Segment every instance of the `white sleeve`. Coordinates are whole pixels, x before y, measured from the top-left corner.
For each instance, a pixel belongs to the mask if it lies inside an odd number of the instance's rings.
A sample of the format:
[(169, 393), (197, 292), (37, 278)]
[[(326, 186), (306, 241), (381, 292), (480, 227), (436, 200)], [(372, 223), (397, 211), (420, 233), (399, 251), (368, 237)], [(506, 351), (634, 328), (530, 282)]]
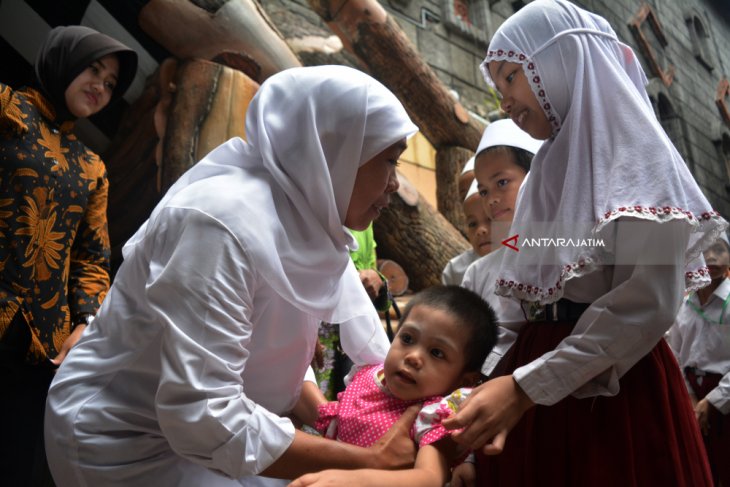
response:
[[(612, 289), (594, 301), (577, 322), (571, 334), (554, 349), (528, 364), (515, 370), (513, 376), (530, 398), (537, 404), (552, 405), (571, 394), (579, 399), (599, 395), (612, 396), (619, 392), (619, 378), (654, 347), (674, 321), (682, 299), (684, 287), (684, 256), (690, 229), (682, 222), (655, 223), (646, 221), (641, 225), (623, 225), (620, 220), (616, 225), (616, 260), (627, 264), (613, 266)], [(662, 249), (663, 254), (676, 256), (675, 264), (651, 265), (657, 249)], [(663, 225), (662, 231), (655, 231), (658, 225)]]
[(447, 263), (442, 272), (441, 277), (441, 281), (443, 285), (458, 285), (461, 283), (456, 281), (456, 276), (454, 276), (454, 271), (453, 266), (454, 264), (453, 259)]
[(305, 375), (303, 381), (307, 382), (312, 382), (316, 384), (317, 384), (317, 381), (315, 373), (312, 367), (310, 365), (305, 373)]
[(247, 397), (242, 377), (249, 354), (247, 350), (253, 327), (251, 320), (253, 297), (256, 275), (240, 243), (221, 223), (197, 211), (172, 209), (174, 216), (166, 229), (158, 234), (150, 264), (152, 271), (146, 290), (150, 305), (163, 327), (160, 358), (161, 376), (155, 400), (156, 411), (161, 430), (174, 451), (189, 460), (234, 478), (259, 473), (273, 463), (292, 443), (295, 431), (291, 421), (273, 414)]
[(497, 329), (497, 340), (495, 345), (489, 353), (482, 366), (481, 371), (482, 374), (488, 377), (491, 375), (497, 365), (503, 358), (515, 343), (518, 335), (518, 332), (499, 325)]
[(706, 399), (717, 409), (724, 415), (728, 415), (730, 412), (730, 372), (727, 372), (722, 378), (717, 386), (707, 394)]
[[(489, 285), (487, 275), (483, 274), (487, 268), (483, 265), (486, 261), (479, 259), (470, 265), (465, 272), (461, 286), (478, 294), (488, 303), (495, 313), (497, 320), (500, 320), (501, 309), (499, 299)], [(489, 353), (482, 366), (481, 371), (483, 375), (490, 376), (496, 366), (510, 349), (516, 340), (519, 331), (504, 326), (504, 323), (498, 322), (497, 333), (497, 341), (495, 345)], [(492, 295), (488, 295), (489, 291)]]
[[(462, 287), (469, 290), (479, 294), (479, 290), (476, 289), (477, 269), (476, 271), (477, 266), (475, 264), (478, 260), (468, 266), (462, 278), (462, 282), (458, 284)], [(445, 268), (442, 274), (442, 283), (446, 285), (447, 284), (447, 271), (450, 266), (450, 262)]]

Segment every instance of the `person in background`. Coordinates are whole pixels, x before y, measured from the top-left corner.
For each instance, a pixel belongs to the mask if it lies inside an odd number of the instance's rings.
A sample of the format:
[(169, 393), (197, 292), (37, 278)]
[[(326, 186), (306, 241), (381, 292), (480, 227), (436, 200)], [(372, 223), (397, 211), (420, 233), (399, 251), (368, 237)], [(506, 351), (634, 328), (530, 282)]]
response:
[(727, 308), (730, 301), (730, 280), (727, 276), (730, 269), (730, 244), (725, 233), (704, 253), (711, 280), (710, 284), (689, 295), (685, 300), (668, 335), (668, 343), (672, 348), (684, 374), (687, 387), (704, 440), (708, 455), (715, 485), (730, 485), (730, 464), (727, 460), (730, 449), (730, 314)]
[(51, 484), (43, 446), (43, 420), (46, 395), (55, 370), (63, 361), (97, 311), (109, 288), (109, 268), (110, 248), (106, 217), (108, 182), (104, 162), (74, 135), (74, 122), (98, 113), (125, 93), (136, 73), (137, 54), (118, 41), (87, 27), (67, 26), (52, 29), (39, 50), (35, 64), (35, 78), (31, 86), (15, 90), (0, 82), (0, 247), (0, 389), (3, 397), (0, 401), (0, 484), (16, 486)]
[[(475, 165), (475, 175), (481, 202), (491, 223), (491, 228), (497, 243), (502, 241), (512, 234), (507, 231), (512, 222), (519, 198), (519, 193), (528, 174), (532, 160), (542, 143), (522, 130), (510, 119), (501, 119), (491, 123), (485, 130), (477, 150)], [(499, 341), (486, 360), (482, 372), (489, 377), (496, 364), (510, 347), (516, 336), (518, 327), (525, 322), (525, 315), (517, 301), (495, 294), (496, 276), (503, 254), (512, 250), (500, 244), (495, 250), (466, 269), (461, 285), (481, 295), (495, 311), (499, 325)]]
[(492, 248), (490, 222), (479, 194), (476, 180), (473, 180), (470, 188), (463, 202), (463, 207), (466, 223), (466, 231), (467, 237), (472, 247), (451, 259), (443, 269), (441, 279), (443, 285), (460, 285), (466, 270), (473, 262), (491, 252)]
[[(621, 42), (607, 21), (564, 0), (534, 0), (505, 21), (493, 35), (482, 68), (486, 81), (502, 94), (501, 107), (522, 130), (545, 142), (535, 156), (520, 195), (510, 231), (518, 236), (516, 250), (505, 251), (495, 281), (495, 293), (520, 301), (528, 320), (489, 380), (474, 390), (460, 410), (444, 422), (455, 441), (476, 450), (477, 484), (481, 485), (600, 486), (635, 485), (711, 486), (712, 480), (700, 433), (676, 360), (663, 338), (676, 316), (685, 292), (701, 288), (710, 280), (701, 254), (727, 226), (727, 222), (713, 210), (655, 116), (645, 86), (648, 81), (633, 50)], [(528, 238), (547, 239), (545, 245), (527, 247)]]

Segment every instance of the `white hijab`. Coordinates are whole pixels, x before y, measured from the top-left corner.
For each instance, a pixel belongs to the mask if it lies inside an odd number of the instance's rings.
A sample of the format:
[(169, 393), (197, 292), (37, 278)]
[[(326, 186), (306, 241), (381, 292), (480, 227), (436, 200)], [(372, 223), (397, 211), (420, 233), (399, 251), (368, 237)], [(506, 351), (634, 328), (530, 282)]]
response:
[[(536, 223), (551, 236), (560, 235), (568, 223), (577, 228), (577, 238), (601, 237), (610, 240), (613, 233), (606, 226), (617, 218), (628, 217), (658, 222), (681, 220), (691, 227), (691, 236), (685, 256), (687, 289), (694, 289), (708, 283), (700, 252), (717, 238), (727, 224), (711, 207), (656, 118), (645, 90), (646, 77), (632, 49), (619, 41), (607, 21), (564, 0), (535, 0), (504, 22), (492, 38), (486, 58), (481, 67), (487, 82), (494, 87), (486, 63), (504, 60), (521, 64), (534, 93), (553, 127), (553, 133), (536, 154), (515, 215), (510, 234), (528, 235)], [(525, 266), (526, 252), (506, 252), (496, 285), (498, 294), (547, 303), (557, 301), (562, 295), (565, 281), (594, 271), (605, 263), (610, 263), (610, 256), (593, 247), (541, 247), (537, 260)], [(605, 247), (613, 249), (613, 241)]]
[[(170, 189), (147, 221), (153, 221), (165, 205), (181, 191), (195, 191), (196, 181), (244, 172), (245, 182), (240, 189), (241, 199), (232, 229), (244, 244), (259, 273), (279, 295), (299, 309), (321, 320), (340, 323), (358, 316), (370, 316), (373, 308), (352, 264), (347, 248), (356, 242), (343, 225), (351, 197), (358, 168), (394, 143), (415, 133), (417, 129), (396, 97), (382, 84), (358, 70), (341, 66), (320, 66), (288, 69), (269, 78), (263, 83), (251, 102), (246, 115), (246, 141), (235, 137), (214, 150), (184, 174)], [(152, 230), (147, 222), (124, 247), (126, 254)], [(216, 195), (200, 194), (196, 198), (216, 198)]]

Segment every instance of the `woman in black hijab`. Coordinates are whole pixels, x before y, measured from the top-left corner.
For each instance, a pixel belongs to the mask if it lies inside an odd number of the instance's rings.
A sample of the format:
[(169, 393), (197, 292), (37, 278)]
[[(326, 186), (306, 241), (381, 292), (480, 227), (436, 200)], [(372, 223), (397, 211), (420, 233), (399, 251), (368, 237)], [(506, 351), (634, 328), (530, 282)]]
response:
[(0, 388), (3, 398), (0, 402), (0, 467), (3, 485), (51, 485), (43, 448), (43, 416), (46, 394), (54, 371), (80, 336), (89, 320), (96, 312), (109, 288), (109, 261), (110, 249), (106, 217), (108, 182), (104, 162), (72, 134), (74, 121), (97, 113), (124, 94), (136, 75), (137, 53), (115, 40), (88, 27), (68, 26), (51, 30), (39, 52), (35, 66), (36, 79), (33, 86), (15, 90), (0, 82), (0, 268)]

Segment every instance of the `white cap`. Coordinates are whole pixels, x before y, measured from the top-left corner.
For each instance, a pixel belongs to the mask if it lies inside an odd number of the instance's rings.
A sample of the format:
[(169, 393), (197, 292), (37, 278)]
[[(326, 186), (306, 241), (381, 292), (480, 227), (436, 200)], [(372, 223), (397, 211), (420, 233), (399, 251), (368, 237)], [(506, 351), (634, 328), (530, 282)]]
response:
[(500, 119), (489, 124), (486, 128), (483, 134), (476, 153), (477, 155), (487, 148), (498, 146), (509, 146), (519, 148), (535, 154), (542, 144), (542, 141), (533, 138), (528, 134), (517, 126), (511, 119)]
[(474, 171), (474, 166), (475, 158), (473, 155), (465, 164), (463, 169), (461, 173), (462, 175), (470, 171)]
[(464, 199), (465, 203), (470, 197), (478, 194), (478, 184), (476, 179), (474, 179), (471, 184), (467, 193)]
[(728, 248), (730, 248), (730, 241), (726, 232), (722, 232), (719, 237), (721, 239), (727, 244)]

